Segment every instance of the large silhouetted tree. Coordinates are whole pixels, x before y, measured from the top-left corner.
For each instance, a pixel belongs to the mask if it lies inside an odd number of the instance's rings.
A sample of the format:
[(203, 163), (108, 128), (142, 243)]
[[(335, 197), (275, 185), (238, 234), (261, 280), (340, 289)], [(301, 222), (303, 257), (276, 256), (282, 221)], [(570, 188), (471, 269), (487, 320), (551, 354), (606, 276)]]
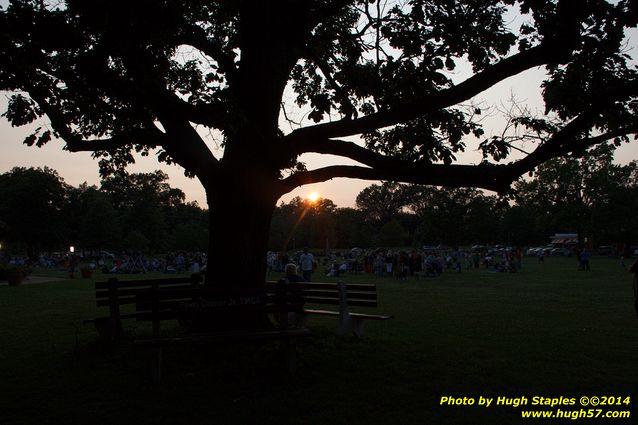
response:
[[(270, 219), (278, 198), (298, 186), (343, 177), (447, 186), (471, 186), (500, 191), (507, 189), (513, 180), (545, 161), (609, 139), (625, 137), (636, 130), (636, 74), (623, 53), (625, 28), (636, 25), (635, 2), (590, 0), (485, 0), (441, 1), (423, 0), (374, 2), (370, 0), (248, 0), (226, 1), (110, 0), (50, 2), (45, 0), (13, 0), (0, 14), (0, 89), (14, 92), (4, 116), (14, 125), (28, 124), (44, 116), (48, 122), (25, 142), (40, 146), (55, 136), (63, 139), (69, 152), (90, 151), (100, 159), (103, 173), (113, 172), (132, 160), (131, 151), (146, 154), (153, 148), (159, 149), (159, 159), (177, 163), (204, 185), (211, 211), (209, 254), (224, 266), (207, 276), (207, 285), (261, 286), (265, 273), (265, 253)], [(473, 97), (509, 77), (542, 66), (548, 73), (543, 89), (547, 115), (514, 117), (518, 132), (484, 140), (477, 107), (465, 108)], [(331, 165), (309, 171), (298, 161), (298, 156), (312, 152), (355, 160), (359, 165)], [(455, 164), (455, 154), (474, 142), (481, 145), (486, 161), (476, 166)], [(523, 157), (500, 165), (520, 139), (526, 142)], [(214, 155), (202, 134), (214, 131), (223, 154)], [(470, 70), (462, 81), (453, 82), (451, 72), (460, 64)], [(510, 9), (522, 14), (524, 25), (509, 29)], [(292, 98), (302, 110), (296, 114), (284, 100)], [(363, 135), (364, 145), (343, 138)]]
[(62, 243), (67, 244), (70, 240), (65, 221), (64, 212), (68, 202), (69, 187), (55, 170), (46, 167), (42, 168), (30, 168), (16, 167), (8, 172), (0, 175), (0, 218), (3, 240), (7, 240), (14, 245), (25, 244), (27, 253), (31, 257), (35, 257), (43, 250), (54, 248)]

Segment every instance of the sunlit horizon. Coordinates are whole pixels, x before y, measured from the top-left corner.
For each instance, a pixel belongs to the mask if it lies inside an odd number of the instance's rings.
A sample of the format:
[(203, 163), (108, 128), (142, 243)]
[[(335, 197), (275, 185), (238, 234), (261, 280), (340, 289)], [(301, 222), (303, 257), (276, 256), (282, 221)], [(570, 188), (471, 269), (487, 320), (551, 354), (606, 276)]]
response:
[(314, 192), (310, 192), (307, 196), (306, 199), (312, 203), (313, 203), (317, 202), (320, 198), (320, 196), (317, 192), (313, 191)]

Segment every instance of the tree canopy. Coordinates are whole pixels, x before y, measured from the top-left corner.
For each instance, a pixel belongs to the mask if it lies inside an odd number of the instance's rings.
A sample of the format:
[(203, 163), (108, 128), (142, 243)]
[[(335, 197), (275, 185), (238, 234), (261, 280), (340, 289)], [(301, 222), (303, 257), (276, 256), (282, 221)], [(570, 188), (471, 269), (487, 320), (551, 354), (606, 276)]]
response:
[[(299, 170), (279, 180), (282, 192), (301, 184), (345, 176), (503, 189), (516, 177), (547, 159), (635, 131), (636, 76), (622, 51), (625, 27), (636, 25), (637, 13), (633, 2), (579, 1), (427, 1), (389, 2), (329, 0), (260, 2), (150, 1), (49, 2), (37, 0), (12, 0), (0, 17), (2, 23), (0, 89), (15, 91), (5, 115), (14, 125), (26, 124), (45, 114), (52, 124), (25, 140), (27, 144), (43, 145), (54, 135), (63, 138), (69, 151), (94, 151), (106, 173), (131, 160), (130, 150), (145, 152), (154, 147), (161, 147), (160, 159), (178, 162), (203, 181), (214, 180), (221, 165), (192, 127), (192, 123), (223, 132), (225, 150), (222, 162), (234, 160), (234, 154), (279, 176), (304, 152), (328, 153), (353, 159), (367, 166), (327, 167), (312, 171)], [(505, 166), (453, 167), (454, 153), (464, 149), (469, 133), (481, 138), (483, 130), (459, 104), (509, 76), (543, 65), (549, 74), (542, 90), (549, 118), (517, 117), (518, 123), (539, 137), (535, 151), (525, 158)], [(296, 104), (310, 109), (307, 117), (318, 124), (304, 126), (286, 134), (279, 127), (279, 116), (285, 113), (281, 99), (287, 85), (294, 91)], [(502, 159), (512, 150), (506, 137), (481, 142), (486, 158)], [(449, 74), (461, 61), (468, 61), (475, 74), (455, 85)], [(517, 6), (526, 19), (520, 28), (508, 28), (504, 15), (510, 6)], [(364, 134), (366, 148), (337, 138)]]
[(58, 174), (55, 170), (47, 168), (29, 168), (15, 167), (10, 171), (0, 175), (0, 221), (0, 239), (12, 241), (18, 240), (26, 245), (26, 252), (32, 254), (43, 248), (58, 244), (66, 239), (64, 214), (68, 200), (68, 192), (70, 188)]
[[(219, 244), (243, 260), (230, 269), (255, 270), (254, 281), (261, 279), (269, 223), (278, 198), (298, 186), (343, 177), (459, 187), (464, 186), (504, 191), (521, 175), (552, 158), (572, 153), (580, 154), (588, 147), (611, 140), (620, 143), (636, 132), (637, 82), (635, 68), (624, 50), (626, 29), (638, 23), (638, 9), (634, 1), (570, 0), (411, 0), (407, 1), (327, 0), (226, 1), (112, 0), (50, 2), (45, 0), (11, 0), (0, 16), (0, 89), (14, 92), (4, 115), (13, 125), (25, 125), (45, 116), (49, 120), (24, 142), (39, 147), (55, 136), (63, 139), (69, 151), (91, 151), (100, 161), (102, 174), (114, 173), (133, 160), (132, 151), (146, 154), (157, 147), (159, 160), (178, 163), (204, 184), (211, 207), (211, 254)], [(509, 119), (515, 131), (488, 138), (478, 117), (482, 110), (469, 104), (472, 98), (505, 79), (540, 66), (547, 71), (542, 90), (546, 114), (539, 116), (523, 113)], [(309, 170), (298, 159), (304, 153), (327, 154), (356, 161), (355, 165), (331, 165)], [(478, 165), (456, 164), (456, 154), (472, 146), (482, 151), (484, 160)], [(221, 154), (210, 148), (204, 131), (217, 135)], [(452, 71), (462, 66), (472, 70), (460, 81), (455, 81)], [(362, 136), (363, 144), (347, 140), (349, 136)], [(513, 13), (521, 14), (522, 21), (507, 19)], [(296, 114), (287, 100), (291, 98), (299, 109)]]
[[(148, 252), (163, 252), (170, 250), (204, 251), (207, 245), (205, 241), (208, 230), (208, 213), (195, 203), (185, 203), (181, 191), (170, 187), (166, 181), (167, 176), (159, 170), (153, 173), (123, 174), (103, 180), (101, 188), (90, 186), (85, 183), (76, 188), (65, 183), (55, 170), (47, 168), (28, 168), (16, 167), (0, 176), (0, 240), (11, 253), (26, 253), (32, 257), (42, 252), (65, 251), (71, 244), (85, 252), (132, 250)], [(113, 187), (115, 182), (127, 191), (123, 192)]]

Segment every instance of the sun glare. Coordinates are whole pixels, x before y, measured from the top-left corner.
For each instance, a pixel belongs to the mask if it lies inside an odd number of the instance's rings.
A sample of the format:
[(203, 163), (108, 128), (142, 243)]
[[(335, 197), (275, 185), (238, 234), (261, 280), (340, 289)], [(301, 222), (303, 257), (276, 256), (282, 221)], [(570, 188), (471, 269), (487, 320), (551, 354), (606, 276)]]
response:
[(318, 193), (316, 192), (311, 192), (307, 197), (308, 200), (313, 203), (319, 200), (320, 197)]

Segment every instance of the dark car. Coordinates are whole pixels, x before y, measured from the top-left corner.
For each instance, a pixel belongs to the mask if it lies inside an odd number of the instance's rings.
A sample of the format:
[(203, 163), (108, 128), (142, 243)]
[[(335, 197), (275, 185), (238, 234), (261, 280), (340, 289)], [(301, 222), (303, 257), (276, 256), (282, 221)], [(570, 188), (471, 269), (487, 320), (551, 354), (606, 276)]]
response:
[(613, 247), (611, 246), (599, 246), (597, 250), (598, 255), (605, 256), (610, 256), (615, 254), (615, 251)]

